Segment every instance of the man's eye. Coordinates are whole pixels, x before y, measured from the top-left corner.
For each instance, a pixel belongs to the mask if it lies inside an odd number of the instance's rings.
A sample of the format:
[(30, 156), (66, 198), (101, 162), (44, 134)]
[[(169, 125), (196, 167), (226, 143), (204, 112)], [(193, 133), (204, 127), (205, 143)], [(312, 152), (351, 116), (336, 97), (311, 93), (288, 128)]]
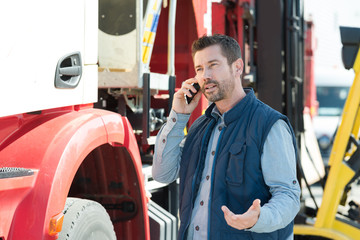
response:
[(213, 67), (217, 65), (217, 63), (213, 63), (209, 66)]
[(198, 68), (197, 67), (196, 72), (198, 72), (202, 71), (202, 68)]

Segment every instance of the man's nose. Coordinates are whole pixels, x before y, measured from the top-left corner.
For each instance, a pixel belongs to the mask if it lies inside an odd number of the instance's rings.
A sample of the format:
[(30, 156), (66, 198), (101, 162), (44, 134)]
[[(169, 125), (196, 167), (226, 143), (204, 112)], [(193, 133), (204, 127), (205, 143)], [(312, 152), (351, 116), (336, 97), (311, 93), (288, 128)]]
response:
[(212, 74), (210, 69), (205, 68), (203, 72), (202, 77), (204, 80), (205, 81), (211, 79)]

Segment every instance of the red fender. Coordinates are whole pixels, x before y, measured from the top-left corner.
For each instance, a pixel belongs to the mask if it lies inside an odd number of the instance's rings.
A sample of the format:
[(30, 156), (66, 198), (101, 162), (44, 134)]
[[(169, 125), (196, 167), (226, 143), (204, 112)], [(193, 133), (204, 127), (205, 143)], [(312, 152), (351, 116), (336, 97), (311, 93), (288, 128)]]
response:
[[(19, 182), (19, 178), (9, 179), (0, 179), (0, 194), (1, 200), (0, 209), (3, 213), (3, 206), (10, 207), (6, 220), (1, 217), (0, 232), (0, 237), (3, 236), (7, 239), (21, 240), (26, 239), (56, 239), (56, 236), (49, 236), (49, 227), (50, 219), (62, 212), (73, 179), (84, 158), (94, 149), (101, 145), (108, 143), (114, 145), (120, 144), (127, 148), (132, 158), (137, 173), (143, 206), (147, 204), (145, 193), (143, 175), (141, 169), (141, 160), (135, 137), (127, 119), (115, 113), (94, 108), (76, 106), (65, 108), (43, 111), (40, 115), (30, 116), (26, 114), (19, 118), (19, 127), (3, 140), (0, 144), (0, 167), (20, 167), (36, 170), (33, 176), (20, 178), (28, 184), (20, 187), (21, 191), (15, 192), (9, 186), (5, 188), (2, 183)], [(146, 206), (143, 210), (146, 238), (149, 239), (149, 227)], [(13, 218), (9, 217), (13, 211)], [(12, 203), (3, 204), (3, 203), (12, 201)], [(3, 198), (7, 196), (13, 196), (10, 198)], [(10, 230), (5, 228), (10, 226)]]

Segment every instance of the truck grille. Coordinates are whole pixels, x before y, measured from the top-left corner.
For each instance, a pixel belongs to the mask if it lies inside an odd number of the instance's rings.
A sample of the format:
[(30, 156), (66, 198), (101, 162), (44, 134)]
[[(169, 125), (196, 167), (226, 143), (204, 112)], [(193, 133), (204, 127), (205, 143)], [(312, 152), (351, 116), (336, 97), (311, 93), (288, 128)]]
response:
[(12, 178), (25, 176), (29, 176), (34, 174), (33, 170), (29, 169), (22, 168), (10, 167), (2, 167), (4, 168), (0, 168), (0, 179), (8, 178)]

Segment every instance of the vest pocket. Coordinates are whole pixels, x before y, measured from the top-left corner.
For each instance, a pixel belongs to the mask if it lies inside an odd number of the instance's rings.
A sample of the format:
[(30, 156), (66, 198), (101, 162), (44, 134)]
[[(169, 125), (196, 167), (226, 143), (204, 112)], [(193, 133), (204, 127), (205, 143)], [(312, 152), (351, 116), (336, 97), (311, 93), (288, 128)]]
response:
[(237, 186), (242, 184), (243, 183), (244, 173), (244, 166), (246, 151), (246, 146), (245, 141), (240, 141), (242, 142), (237, 142), (232, 144), (229, 150), (230, 154), (228, 165), (226, 172), (226, 182), (230, 185), (235, 185)]

